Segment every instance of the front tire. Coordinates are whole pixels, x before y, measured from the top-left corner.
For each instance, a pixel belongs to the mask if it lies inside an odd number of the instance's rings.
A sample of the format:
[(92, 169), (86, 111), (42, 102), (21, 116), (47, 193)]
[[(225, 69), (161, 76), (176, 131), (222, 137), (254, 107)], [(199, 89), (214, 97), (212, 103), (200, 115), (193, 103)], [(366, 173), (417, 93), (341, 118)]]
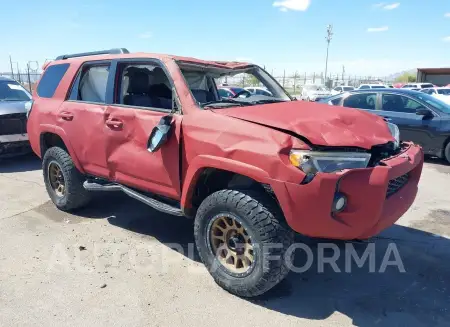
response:
[(447, 163), (449, 163), (450, 165), (450, 141), (446, 146), (444, 150), (444, 158), (446, 159)]
[(52, 147), (45, 152), (43, 159), (43, 175), (47, 191), (52, 201), (59, 210), (68, 211), (83, 207), (90, 201), (90, 195), (88, 191), (84, 189), (83, 184), (85, 178), (76, 168), (69, 154), (63, 149), (59, 147)]
[(197, 211), (194, 228), (195, 240), (200, 257), (214, 279), (221, 287), (233, 294), (243, 297), (254, 297), (264, 293), (276, 285), (286, 277), (289, 271), (288, 266), (290, 258), (286, 258), (286, 251), (293, 242), (294, 232), (282, 223), (282, 214), (272, 199), (262, 193), (247, 191), (223, 190), (214, 193), (204, 200)]

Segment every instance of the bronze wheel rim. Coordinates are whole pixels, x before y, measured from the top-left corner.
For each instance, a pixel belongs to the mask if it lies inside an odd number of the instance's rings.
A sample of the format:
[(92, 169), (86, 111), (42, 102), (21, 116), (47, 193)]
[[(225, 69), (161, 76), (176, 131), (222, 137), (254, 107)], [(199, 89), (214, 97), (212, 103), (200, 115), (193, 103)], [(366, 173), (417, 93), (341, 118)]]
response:
[(247, 231), (242, 225), (241, 223), (231, 216), (220, 215), (215, 218), (210, 225), (209, 234), (211, 249), (218, 260), (227, 270), (234, 274), (246, 274), (253, 268), (254, 262), (254, 249), (252, 241)]
[(65, 194), (65, 183), (64, 176), (62, 172), (62, 170), (59, 164), (53, 161), (52, 161), (49, 166), (48, 171), (48, 176), (50, 185), (52, 189), (58, 197), (63, 197)]

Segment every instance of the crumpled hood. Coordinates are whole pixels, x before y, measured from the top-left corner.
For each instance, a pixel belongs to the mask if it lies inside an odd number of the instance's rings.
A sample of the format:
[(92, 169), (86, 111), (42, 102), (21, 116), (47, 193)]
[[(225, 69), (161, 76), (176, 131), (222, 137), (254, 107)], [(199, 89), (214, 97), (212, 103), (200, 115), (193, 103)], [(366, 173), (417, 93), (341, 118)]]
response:
[(333, 106), (325, 104), (304, 102), (300, 101), (294, 101), (280, 103), (259, 105), (244, 107), (235, 107), (223, 109), (213, 109), (212, 111), (216, 113), (279, 129), (290, 131), (307, 139), (314, 145), (329, 146), (337, 146), (358, 147), (368, 149), (375, 145), (385, 144), (394, 140), (385, 121), (380, 117), (360, 110)]
[(19, 113), (26, 113), (27, 111), (24, 105), (28, 102), (26, 101), (0, 101), (0, 115), (10, 114)]

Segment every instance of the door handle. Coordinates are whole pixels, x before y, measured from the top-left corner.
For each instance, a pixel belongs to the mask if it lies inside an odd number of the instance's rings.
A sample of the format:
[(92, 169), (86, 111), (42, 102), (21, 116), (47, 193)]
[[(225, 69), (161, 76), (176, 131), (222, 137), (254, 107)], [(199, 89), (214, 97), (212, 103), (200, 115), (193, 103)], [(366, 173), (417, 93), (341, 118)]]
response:
[(105, 122), (108, 127), (116, 129), (121, 129), (123, 126), (123, 122), (117, 119), (109, 119)]
[(72, 113), (65, 111), (61, 112), (58, 116), (64, 120), (68, 121), (72, 121), (74, 117)]

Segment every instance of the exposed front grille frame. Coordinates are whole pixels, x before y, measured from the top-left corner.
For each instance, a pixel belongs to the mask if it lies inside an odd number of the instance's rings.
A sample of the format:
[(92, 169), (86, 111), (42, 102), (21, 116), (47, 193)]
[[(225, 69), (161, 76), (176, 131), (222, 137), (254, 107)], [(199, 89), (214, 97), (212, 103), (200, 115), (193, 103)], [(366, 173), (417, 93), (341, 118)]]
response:
[(13, 114), (0, 115), (0, 135), (6, 135), (25, 134), (26, 132), (27, 119), (25, 113), (17, 113)]

